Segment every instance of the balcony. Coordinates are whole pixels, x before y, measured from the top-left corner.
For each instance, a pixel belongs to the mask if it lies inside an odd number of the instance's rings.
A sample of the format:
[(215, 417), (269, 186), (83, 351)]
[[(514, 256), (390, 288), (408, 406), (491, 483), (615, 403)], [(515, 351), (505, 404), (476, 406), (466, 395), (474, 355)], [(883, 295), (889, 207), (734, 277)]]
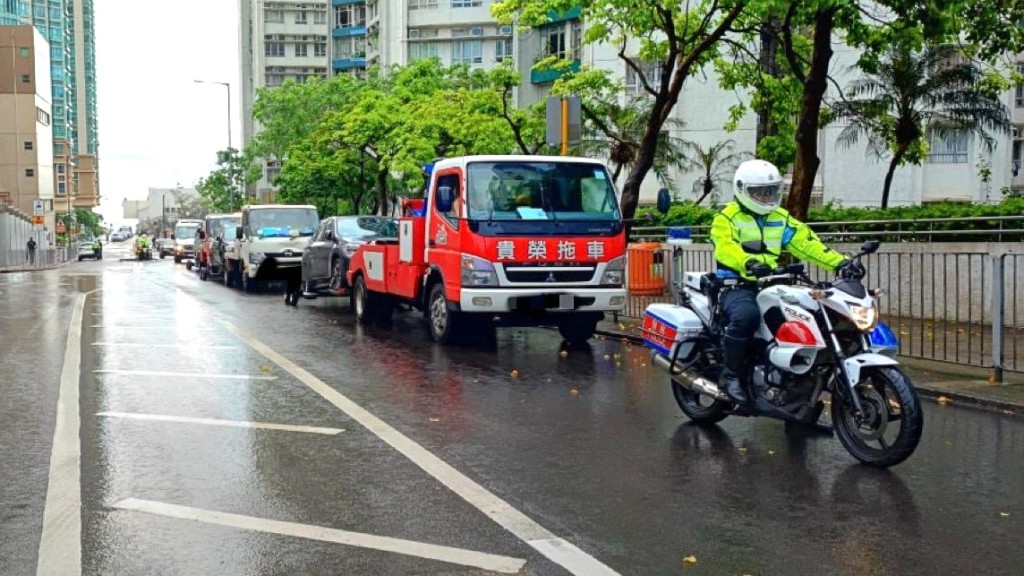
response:
[(340, 57), (332, 60), (332, 66), (335, 71), (343, 71), (355, 68), (365, 68), (366, 64), (366, 60), (365, 56), (358, 56), (344, 55)]
[(341, 28), (334, 28), (332, 31), (332, 36), (337, 38), (342, 37), (364, 36), (366, 33), (366, 28), (365, 23), (353, 26)]
[(580, 69), (580, 60), (577, 59), (572, 61), (566, 68), (531, 69), (530, 76), (531, 83), (536, 84), (546, 84), (551, 83), (563, 75), (567, 69), (577, 73)]
[(548, 17), (548, 23), (555, 23), (578, 19), (580, 18), (581, 11), (581, 7), (577, 5), (577, 6), (563, 12), (559, 12), (554, 10), (549, 11), (547, 15)]
[(353, 4), (364, 4), (366, 0), (332, 0), (332, 6), (341, 6)]

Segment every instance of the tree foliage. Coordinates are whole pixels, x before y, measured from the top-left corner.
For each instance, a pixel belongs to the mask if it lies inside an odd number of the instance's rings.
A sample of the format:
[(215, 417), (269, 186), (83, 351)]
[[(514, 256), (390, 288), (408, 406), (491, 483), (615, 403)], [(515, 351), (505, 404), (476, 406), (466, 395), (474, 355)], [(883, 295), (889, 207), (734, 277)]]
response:
[(753, 155), (746, 151), (739, 152), (735, 151), (735, 142), (731, 139), (712, 144), (705, 147), (695, 142), (687, 140), (682, 141), (683, 161), (681, 165), (686, 172), (697, 172), (698, 176), (693, 185), (693, 190), (698, 196), (694, 203), (699, 206), (702, 201), (711, 196), (714, 204), (718, 194), (724, 189), (730, 189), (733, 175), (738, 165), (745, 160), (750, 159)]
[(870, 65), (861, 64), (865, 75), (849, 84), (849, 98), (835, 106), (835, 118), (846, 123), (839, 136), (839, 144), (849, 148), (865, 137), (869, 152), (879, 158), (890, 157), (881, 197), (881, 207), (887, 209), (893, 175), (897, 167), (907, 163), (919, 164), (928, 150), (929, 133), (939, 139), (960, 135), (975, 135), (990, 153), (995, 143), (989, 132), (1006, 132), (1010, 125), (1008, 111), (1000, 99), (1000, 84), (987, 81), (985, 73), (971, 61), (967, 60), (959, 47), (948, 45), (928, 45), (919, 51), (904, 43), (891, 47), (881, 60)]
[(204, 205), (208, 210), (216, 212), (234, 212), (240, 209), (247, 199), (245, 189), (247, 185), (257, 181), (261, 174), (261, 167), (253, 160), (251, 152), (240, 154), (234, 147), (217, 152), (217, 167), (206, 178), (201, 178), (195, 187)]

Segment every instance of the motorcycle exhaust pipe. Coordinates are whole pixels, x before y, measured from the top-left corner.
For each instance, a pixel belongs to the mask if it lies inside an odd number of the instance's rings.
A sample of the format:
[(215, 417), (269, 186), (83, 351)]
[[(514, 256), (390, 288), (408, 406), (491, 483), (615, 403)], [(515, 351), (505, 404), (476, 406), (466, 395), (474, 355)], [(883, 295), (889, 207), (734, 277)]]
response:
[(701, 376), (696, 372), (692, 370), (682, 370), (678, 363), (670, 372), (672, 362), (668, 357), (655, 351), (652, 355), (652, 363), (656, 366), (670, 373), (673, 379), (685, 387), (695, 392), (723, 401), (730, 401), (727, 395), (720, 391), (716, 383)]

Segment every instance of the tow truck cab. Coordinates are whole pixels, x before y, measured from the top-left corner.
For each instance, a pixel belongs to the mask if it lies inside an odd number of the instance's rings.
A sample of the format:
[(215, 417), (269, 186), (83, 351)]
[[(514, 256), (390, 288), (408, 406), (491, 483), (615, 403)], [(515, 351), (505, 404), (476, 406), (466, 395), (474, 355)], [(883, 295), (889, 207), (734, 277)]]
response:
[(581, 342), (591, 337), (604, 312), (621, 310), (625, 304), (624, 278), (626, 241), (615, 192), (608, 170), (600, 161), (584, 158), (529, 156), (473, 156), (440, 160), (434, 165), (424, 199), (407, 203), (407, 214), (399, 219), (399, 239), (372, 243), (359, 248), (353, 258), (348, 275), (358, 319), (363, 323), (390, 314), (395, 302), (405, 302), (423, 310), (429, 321), (431, 336), (438, 342), (450, 341), (476, 322), (496, 321), (503, 325), (556, 325), (569, 342)]

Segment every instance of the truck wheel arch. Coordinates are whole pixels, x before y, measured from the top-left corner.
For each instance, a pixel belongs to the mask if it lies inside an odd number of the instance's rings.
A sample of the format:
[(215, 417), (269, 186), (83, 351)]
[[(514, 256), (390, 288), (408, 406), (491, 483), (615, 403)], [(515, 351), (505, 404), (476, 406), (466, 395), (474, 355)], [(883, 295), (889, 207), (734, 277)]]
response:
[(443, 274), (438, 266), (431, 264), (423, 282), (418, 299), (420, 307), (426, 317), (429, 312), (429, 298), (431, 289), (434, 284), (440, 283), (443, 285), (444, 281)]

